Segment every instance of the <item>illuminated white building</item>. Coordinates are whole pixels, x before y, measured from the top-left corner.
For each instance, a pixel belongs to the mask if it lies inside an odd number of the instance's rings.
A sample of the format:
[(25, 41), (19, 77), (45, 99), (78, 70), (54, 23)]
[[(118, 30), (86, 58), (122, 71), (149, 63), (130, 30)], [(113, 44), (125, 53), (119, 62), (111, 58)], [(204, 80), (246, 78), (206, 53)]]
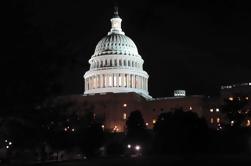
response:
[(111, 92), (114, 93), (122, 93), (135, 92), (146, 98), (152, 98), (148, 93), (148, 79), (149, 75), (143, 69), (143, 65), (144, 61), (139, 54), (136, 46), (134, 42), (128, 37), (124, 33), (121, 28), (121, 24), (122, 20), (119, 16), (117, 10), (115, 10), (113, 18), (111, 18), (111, 29), (109, 33), (98, 42), (94, 53), (89, 61), (90, 65), (90, 69), (86, 72), (84, 76), (85, 82), (85, 95), (94, 94), (99, 94)]

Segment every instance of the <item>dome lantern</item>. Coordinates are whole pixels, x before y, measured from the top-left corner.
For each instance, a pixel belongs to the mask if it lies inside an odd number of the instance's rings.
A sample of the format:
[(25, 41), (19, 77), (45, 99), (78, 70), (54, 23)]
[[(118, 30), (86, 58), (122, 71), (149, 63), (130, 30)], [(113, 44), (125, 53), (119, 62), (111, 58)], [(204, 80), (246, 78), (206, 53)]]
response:
[(124, 34), (122, 35), (126, 34), (122, 31), (121, 26), (122, 19), (119, 17), (118, 11), (118, 7), (116, 5), (114, 8), (114, 15), (112, 19), (111, 17), (111, 29), (109, 33), (108, 31), (108, 35), (113, 34), (111, 33), (119, 34)]

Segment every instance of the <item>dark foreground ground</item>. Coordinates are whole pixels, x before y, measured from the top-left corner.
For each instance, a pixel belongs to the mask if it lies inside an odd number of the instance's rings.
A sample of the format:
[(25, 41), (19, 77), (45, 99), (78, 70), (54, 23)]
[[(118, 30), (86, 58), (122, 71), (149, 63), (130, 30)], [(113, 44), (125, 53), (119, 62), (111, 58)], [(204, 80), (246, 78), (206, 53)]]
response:
[(153, 156), (134, 158), (124, 158), (120, 157), (104, 158), (99, 158), (83, 160), (68, 161), (56, 162), (34, 164), (31, 166), (107, 166), (143, 166), (147, 165), (156, 166), (160, 165), (161, 166), (167, 166), (184, 165), (188, 165), (195, 166), (193, 165), (208, 166), (220, 165), (222, 166), (224, 165), (229, 166), (233, 165), (238, 166), (251, 166), (251, 155), (246, 155), (244, 156), (178, 156)]

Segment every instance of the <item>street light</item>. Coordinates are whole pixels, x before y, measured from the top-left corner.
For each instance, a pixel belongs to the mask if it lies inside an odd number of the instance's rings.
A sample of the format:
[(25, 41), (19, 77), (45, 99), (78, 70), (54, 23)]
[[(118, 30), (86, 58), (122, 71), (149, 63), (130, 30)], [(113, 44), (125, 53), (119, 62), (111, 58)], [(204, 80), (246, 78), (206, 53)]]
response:
[(139, 151), (141, 148), (139, 145), (136, 145), (135, 148), (135, 150)]

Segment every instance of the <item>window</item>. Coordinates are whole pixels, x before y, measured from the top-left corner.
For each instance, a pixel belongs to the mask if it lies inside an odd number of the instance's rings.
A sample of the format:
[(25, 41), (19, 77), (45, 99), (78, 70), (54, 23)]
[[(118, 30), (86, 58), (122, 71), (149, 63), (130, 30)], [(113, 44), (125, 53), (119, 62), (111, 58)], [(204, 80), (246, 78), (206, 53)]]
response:
[(217, 123), (220, 123), (220, 118), (217, 118)]
[(156, 122), (156, 120), (154, 118), (152, 122), (154, 125)]
[(213, 124), (214, 123), (214, 119), (212, 118), (210, 118), (210, 123)]
[(112, 86), (112, 76), (109, 76), (109, 86)]
[(122, 86), (122, 78), (120, 74), (119, 76), (119, 84), (118, 82), (119, 86)]
[(116, 88), (117, 84), (117, 76), (115, 74), (113, 78), (115, 79), (113, 79), (114, 81), (114, 85)]

